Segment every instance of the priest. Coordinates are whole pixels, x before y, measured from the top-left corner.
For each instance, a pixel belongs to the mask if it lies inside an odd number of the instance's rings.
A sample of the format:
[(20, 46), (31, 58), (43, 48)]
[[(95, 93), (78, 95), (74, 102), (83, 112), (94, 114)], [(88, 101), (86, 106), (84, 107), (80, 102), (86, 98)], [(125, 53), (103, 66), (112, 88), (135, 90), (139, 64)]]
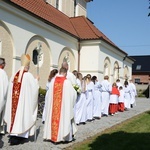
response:
[(5, 111), (4, 118), (5, 123), (6, 121), (7, 127), (7, 131), (10, 135), (10, 143), (11, 145), (18, 144), (25, 138), (27, 138), (35, 133), (35, 126), (37, 117), (38, 101), (38, 91), (39, 87), (38, 82), (39, 77), (34, 78), (32, 74), (29, 71), (30, 61), (30, 57), (27, 53), (27, 55), (23, 54), (21, 57), (21, 67), (13, 77), (11, 77), (9, 85), (7, 98)]
[(67, 73), (67, 69), (65, 68), (61, 68), (59, 71), (59, 75), (57, 75), (55, 79), (51, 81), (51, 85), (50, 86), (47, 94), (47, 98), (46, 103), (47, 101), (46, 107), (47, 105), (46, 114), (46, 118), (44, 128), (44, 134), (43, 136), (44, 140), (50, 140), (55, 143), (62, 142), (71, 142), (73, 139), (73, 137), (77, 130), (74, 120), (74, 112), (73, 110), (74, 106), (77, 96), (77, 94), (73, 87), (71, 83), (67, 78), (66, 80)]

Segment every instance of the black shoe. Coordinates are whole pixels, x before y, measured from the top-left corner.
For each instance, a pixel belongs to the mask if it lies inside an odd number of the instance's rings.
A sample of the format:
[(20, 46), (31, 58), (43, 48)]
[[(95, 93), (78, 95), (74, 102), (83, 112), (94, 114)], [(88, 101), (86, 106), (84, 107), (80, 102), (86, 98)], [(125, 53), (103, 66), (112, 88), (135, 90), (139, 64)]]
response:
[(80, 124), (85, 125), (86, 123), (85, 122), (81, 122)]
[(71, 141), (64, 141), (61, 143), (66, 144), (67, 144), (72, 142), (76, 140), (74, 137), (73, 137)]
[(94, 120), (92, 119), (88, 119), (87, 122), (92, 122)]
[(108, 117), (108, 115), (107, 114), (103, 114), (102, 117)]
[(21, 144), (24, 139), (24, 138), (13, 136), (11, 137), (10, 137), (9, 141), (10, 145), (17, 145)]
[(98, 117), (94, 117), (94, 119), (100, 120), (102, 118)]
[(127, 111), (130, 109), (126, 108), (123, 110)]

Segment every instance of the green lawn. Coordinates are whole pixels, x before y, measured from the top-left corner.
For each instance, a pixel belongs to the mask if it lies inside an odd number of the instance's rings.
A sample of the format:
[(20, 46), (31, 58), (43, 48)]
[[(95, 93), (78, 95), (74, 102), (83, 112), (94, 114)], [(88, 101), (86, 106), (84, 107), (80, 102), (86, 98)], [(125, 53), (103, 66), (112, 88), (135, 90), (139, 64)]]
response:
[(88, 139), (85, 141), (81, 143), (78, 143), (66, 149), (69, 150), (150, 150), (150, 112), (146, 112), (142, 114), (141, 114), (126, 121), (109, 129), (108, 129), (101, 133), (93, 137)]

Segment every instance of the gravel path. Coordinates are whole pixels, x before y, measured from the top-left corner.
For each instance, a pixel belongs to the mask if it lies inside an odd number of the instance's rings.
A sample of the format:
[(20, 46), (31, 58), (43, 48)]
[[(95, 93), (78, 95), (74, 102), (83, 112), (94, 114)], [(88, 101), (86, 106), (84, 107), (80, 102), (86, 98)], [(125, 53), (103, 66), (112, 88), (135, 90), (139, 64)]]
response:
[(37, 123), (37, 139), (35, 143), (34, 138), (34, 137), (29, 138), (28, 140), (23, 143), (18, 145), (10, 146), (8, 142), (8, 134), (4, 135), (5, 136), (0, 136), (0, 149), (5, 150), (52, 150), (60, 150), (70, 146), (75, 143), (80, 142), (88, 138), (89, 137), (94, 135), (105, 130), (105, 129), (109, 128), (126, 120), (143, 112), (150, 110), (150, 99), (142, 98), (136, 98), (136, 103), (137, 103), (136, 107), (133, 108), (128, 111), (123, 112), (119, 112), (117, 115), (113, 116), (103, 117), (99, 120), (95, 120), (94, 122), (89, 122), (85, 124), (87, 125), (79, 125), (78, 127), (78, 131), (75, 138), (76, 138), (76, 140), (70, 143), (66, 144), (61, 144), (55, 145), (50, 142), (45, 142), (42, 137), (43, 135), (43, 125), (40, 118), (38, 118)]

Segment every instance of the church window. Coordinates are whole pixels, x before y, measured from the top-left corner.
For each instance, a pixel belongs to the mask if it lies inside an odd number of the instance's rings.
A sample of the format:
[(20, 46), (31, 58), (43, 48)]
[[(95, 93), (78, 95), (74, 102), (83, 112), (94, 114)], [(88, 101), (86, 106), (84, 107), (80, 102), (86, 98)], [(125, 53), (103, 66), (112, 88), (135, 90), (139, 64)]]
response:
[(140, 83), (140, 79), (139, 78), (135, 78), (135, 83), (138, 83), (136, 84)]
[(141, 70), (141, 65), (137, 65), (136, 68), (136, 70)]
[(59, 9), (59, 0), (56, 0), (56, 9)]
[(32, 57), (33, 55), (32, 60), (35, 66), (36, 64), (37, 66), (38, 60), (38, 52), (35, 48), (33, 51), (33, 54)]

